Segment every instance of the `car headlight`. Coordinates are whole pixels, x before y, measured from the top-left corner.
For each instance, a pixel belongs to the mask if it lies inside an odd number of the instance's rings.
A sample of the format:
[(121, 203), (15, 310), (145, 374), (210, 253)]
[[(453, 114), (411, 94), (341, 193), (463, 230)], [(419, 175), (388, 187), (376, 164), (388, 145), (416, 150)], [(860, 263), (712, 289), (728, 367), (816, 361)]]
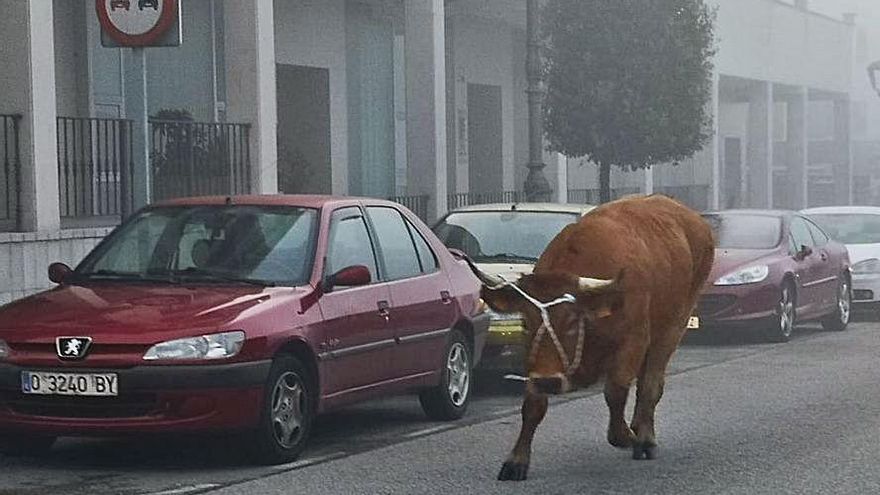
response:
[(864, 260), (853, 265), (851, 269), (852, 273), (857, 274), (876, 274), (880, 273), (880, 259), (874, 258)]
[(151, 347), (143, 356), (143, 360), (208, 360), (229, 358), (235, 356), (242, 348), (245, 338), (245, 333), (241, 331), (228, 332), (174, 340), (159, 343)]
[(733, 272), (718, 279), (714, 284), (719, 286), (736, 285), (748, 284), (763, 281), (769, 274), (769, 267), (766, 265), (756, 265)]
[(8, 345), (5, 341), (1, 340), (0, 341), (0, 360), (7, 358), (10, 354), (11, 353), (10, 349)]

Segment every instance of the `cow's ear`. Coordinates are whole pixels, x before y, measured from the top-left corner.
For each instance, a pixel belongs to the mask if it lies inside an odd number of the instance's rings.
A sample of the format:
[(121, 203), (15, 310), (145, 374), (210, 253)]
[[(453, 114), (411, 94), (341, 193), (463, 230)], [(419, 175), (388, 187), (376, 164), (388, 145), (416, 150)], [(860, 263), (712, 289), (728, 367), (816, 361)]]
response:
[(623, 308), (624, 300), (624, 292), (616, 288), (598, 293), (578, 297), (578, 302), (593, 321), (604, 319), (616, 314)]
[(481, 291), (481, 295), (483, 299), (492, 310), (496, 312), (505, 314), (516, 313), (520, 313), (522, 309), (521, 306), (523, 300), (522, 296), (509, 286), (505, 286), (495, 289), (484, 286)]

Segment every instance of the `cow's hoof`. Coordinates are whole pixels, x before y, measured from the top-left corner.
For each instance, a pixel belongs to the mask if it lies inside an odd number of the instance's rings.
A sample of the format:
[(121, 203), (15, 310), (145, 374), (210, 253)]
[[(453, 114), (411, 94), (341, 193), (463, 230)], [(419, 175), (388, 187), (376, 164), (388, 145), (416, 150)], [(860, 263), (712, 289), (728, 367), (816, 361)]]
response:
[(633, 451), (632, 458), (635, 460), (652, 460), (656, 459), (657, 455), (657, 445), (644, 444), (637, 444), (633, 446)]
[(522, 481), (527, 479), (527, 476), (529, 465), (527, 464), (516, 463), (511, 461), (507, 461), (503, 465), (497, 479), (501, 481)]
[(611, 446), (618, 448), (632, 448), (635, 443), (636, 438), (634, 433), (628, 428), (621, 434), (616, 434), (609, 431), (608, 436), (608, 441)]

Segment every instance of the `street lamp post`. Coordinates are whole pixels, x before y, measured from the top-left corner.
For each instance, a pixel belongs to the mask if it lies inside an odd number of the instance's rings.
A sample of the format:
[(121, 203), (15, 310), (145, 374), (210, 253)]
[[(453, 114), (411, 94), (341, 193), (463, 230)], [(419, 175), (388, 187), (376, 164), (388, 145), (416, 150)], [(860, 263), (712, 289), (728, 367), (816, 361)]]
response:
[(543, 100), (545, 92), (543, 80), (543, 72), (540, 48), (540, 28), (539, 24), (540, 14), (539, 0), (527, 0), (527, 35), (528, 41), (526, 66), (528, 81), (529, 149), (529, 162), (527, 166), (529, 170), (524, 186), (524, 191), (527, 201), (550, 201), (552, 191), (549, 183), (543, 172), (545, 165), (543, 161)]

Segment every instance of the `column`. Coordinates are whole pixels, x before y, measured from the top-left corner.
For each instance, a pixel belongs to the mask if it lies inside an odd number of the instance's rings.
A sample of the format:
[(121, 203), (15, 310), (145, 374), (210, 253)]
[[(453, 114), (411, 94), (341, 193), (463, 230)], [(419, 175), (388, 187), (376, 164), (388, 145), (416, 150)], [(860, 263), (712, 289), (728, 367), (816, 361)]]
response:
[(788, 164), (788, 176), (791, 183), (791, 189), (794, 203), (786, 206), (799, 209), (807, 208), (808, 204), (807, 194), (808, 190), (809, 139), (808, 134), (808, 89), (800, 86), (788, 100)]
[(407, 101), (408, 180), (410, 190), (416, 194), (425, 194), (429, 196), (428, 213), (429, 220), (437, 218), (447, 211), (446, 69), (445, 42), (445, 17), (443, 0), (411, 0), (405, 3), (406, 75)]
[(227, 94), (227, 121), (232, 122), (250, 123), (251, 192), (269, 194), (277, 192), (277, 120), (274, 19), (273, 3), (262, 0), (225, 0), (224, 11)]
[(0, 54), (0, 66), (7, 68), (0, 76), (0, 112), (22, 114), (20, 130), (21, 186), (20, 199), (21, 203), (19, 225), (23, 231), (49, 231), (60, 229), (59, 191), (57, 165), (55, 67), (53, 20), (53, 2), (42, 0), (0, 0), (0, 30), (3, 34), (4, 48)]
[(851, 135), (851, 103), (848, 96), (842, 96), (834, 100), (834, 178), (834, 200), (836, 204), (852, 205), (852, 177), (853, 151)]
[(750, 101), (748, 123), (747, 138), (746, 189), (744, 197), (748, 202), (742, 206), (757, 208), (772, 208), (773, 178), (772, 174), (773, 158), (772, 120), (773, 106), (773, 87), (772, 83), (761, 81), (753, 83), (749, 96)]
[[(720, 74), (717, 70), (713, 70), (713, 77), (711, 109), (712, 120), (710, 149), (712, 156), (712, 185), (711, 196), (709, 200), (710, 207), (715, 210), (719, 210), (721, 206), (721, 185), (722, 181), (721, 174), (720, 135)], [(653, 191), (653, 172), (649, 171), (651, 178), (652, 193)]]

